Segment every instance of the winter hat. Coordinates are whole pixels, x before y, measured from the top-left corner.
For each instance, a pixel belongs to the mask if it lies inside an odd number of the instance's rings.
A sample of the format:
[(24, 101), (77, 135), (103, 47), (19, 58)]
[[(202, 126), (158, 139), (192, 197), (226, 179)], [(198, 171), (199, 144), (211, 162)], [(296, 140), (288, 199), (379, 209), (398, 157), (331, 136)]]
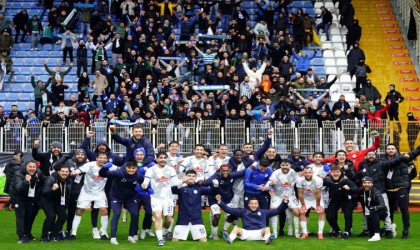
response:
[(371, 110), (372, 110), (376, 111), (376, 107), (375, 106), (371, 106), (370, 109)]
[(142, 152), (143, 155), (146, 156), (146, 153), (144, 148), (142, 147), (140, 148), (135, 149), (133, 153), (134, 155), (133, 154), (134, 158), (139, 151)]
[(367, 176), (366, 176), (362, 178), (362, 182), (368, 182), (366, 181), (373, 183), (373, 179), (371, 177)]
[(81, 149), (77, 149), (75, 152), (75, 155), (80, 154), (82, 154), (86, 156), (86, 154), (85, 150)]
[(61, 149), (63, 148), (61, 147), (63, 147), (61, 142), (55, 141), (51, 143), (50, 146), (52, 148), (57, 147)]

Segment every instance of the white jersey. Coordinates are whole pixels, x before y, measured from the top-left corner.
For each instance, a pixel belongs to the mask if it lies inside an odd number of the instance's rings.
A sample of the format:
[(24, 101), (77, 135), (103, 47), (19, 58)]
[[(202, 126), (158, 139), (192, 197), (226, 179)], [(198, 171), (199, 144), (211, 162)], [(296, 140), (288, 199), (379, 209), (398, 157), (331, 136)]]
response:
[(319, 178), (323, 179), (328, 175), (330, 171), (326, 171), (323, 165), (320, 167), (319, 167), (314, 164), (310, 164), (309, 167), (312, 167), (313, 171), (313, 175), (316, 176), (321, 177)]
[[(82, 189), (85, 193), (90, 194), (98, 194), (104, 191), (107, 180), (107, 178), (101, 177), (98, 172), (102, 168), (98, 166), (97, 165), (95, 160), (94, 162), (90, 162), (85, 164), (78, 169), (80, 172), (85, 173), (84, 178), (84, 183)], [(118, 168), (116, 166), (112, 166), (109, 170), (115, 170)]]
[(183, 157), (181, 155), (172, 157), (168, 151), (167, 156), (168, 156), (167, 161), (167, 165), (168, 165), (174, 168), (177, 174), (179, 175), (181, 173), (179, 172), (180, 162), (184, 161), (183, 160)]
[(274, 171), (270, 178), (270, 181), (274, 181), (276, 184), (275, 183), (274, 188), (276, 195), (276, 196), (283, 197), (284, 195), (288, 195), (290, 197), (295, 196), (294, 186), (297, 180), (298, 176), (296, 172), (292, 169), (290, 169), (288, 173), (284, 174), (281, 169), (276, 169), (278, 170)]
[(218, 157), (217, 156), (215, 160), (214, 157), (210, 157), (210, 158), (208, 161), (208, 168), (205, 174), (206, 178), (208, 178), (212, 176), (215, 172), (219, 170), (221, 165), (226, 164), (230, 163), (229, 162), (230, 157), (228, 156), (227, 156), (223, 159), (222, 159)]
[(204, 180), (205, 174), (208, 168), (208, 160), (204, 158), (199, 159), (194, 156), (188, 156), (190, 157), (186, 157), (184, 161), (181, 164), (181, 171), (187, 171), (192, 169), (192, 170), (196, 171), (197, 175), (197, 181), (202, 180)]
[(311, 181), (307, 181), (305, 178), (305, 177), (298, 178), (296, 183), (296, 187), (299, 188), (303, 189), (303, 196), (305, 200), (312, 201), (316, 200), (316, 191), (318, 188), (322, 188), (323, 184), (323, 180), (314, 174), (312, 179)]
[[(234, 195), (241, 196), (245, 195), (244, 194), (244, 178), (242, 177), (235, 180), (232, 188), (233, 190)], [(245, 169), (245, 167), (243, 163), (239, 164), (236, 171), (241, 171)]]
[(173, 185), (177, 185), (177, 183), (171, 183), (174, 177), (178, 179), (176, 174), (175, 169), (168, 165), (162, 168), (157, 165), (155, 165), (148, 169), (145, 174), (145, 178), (150, 179), (151, 187), (154, 192), (151, 196), (154, 198), (164, 200), (172, 200), (173, 198), (171, 187)]

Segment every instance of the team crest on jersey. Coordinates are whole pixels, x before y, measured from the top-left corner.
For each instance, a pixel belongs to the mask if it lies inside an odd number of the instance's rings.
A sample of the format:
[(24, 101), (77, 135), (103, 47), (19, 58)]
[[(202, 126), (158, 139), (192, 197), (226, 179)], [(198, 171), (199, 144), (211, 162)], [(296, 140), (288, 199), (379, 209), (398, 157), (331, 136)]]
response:
[(120, 182), (126, 182), (126, 179), (124, 178), (120, 180), (122, 181)]
[(282, 187), (291, 187), (291, 184), (287, 182), (280, 185)]
[(257, 215), (260, 216), (261, 216), (261, 212), (258, 212)]
[(169, 180), (170, 179), (164, 176), (161, 177), (156, 179), (156, 182), (168, 182)]
[(137, 181), (134, 181), (133, 183), (134, 185), (137, 184)]
[(194, 190), (193, 193), (196, 194), (199, 192), (196, 190)]
[(363, 169), (363, 172), (366, 172), (366, 169)]
[(358, 156), (355, 154), (353, 154), (352, 157), (355, 158)]
[(268, 177), (268, 174), (265, 174), (265, 178)]

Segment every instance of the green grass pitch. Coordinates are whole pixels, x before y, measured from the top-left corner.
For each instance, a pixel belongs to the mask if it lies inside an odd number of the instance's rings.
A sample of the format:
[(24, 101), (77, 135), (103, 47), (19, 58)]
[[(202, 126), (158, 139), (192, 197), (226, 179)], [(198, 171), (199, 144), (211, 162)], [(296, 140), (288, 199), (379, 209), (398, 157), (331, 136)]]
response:
[[(401, 215), (397, 212), (395, 219), (398, 234), (396, 238), (392, 239), (383, 239), (377, 242), (367, 242), (367, 238), (359, 238), (354, 236), (345, 241), (337, 238), (331, 238), (326, 235), (324, 240), (318, 240), (315, 236), (308, 239), (302, 240), (291, 237), (280, 237), (267, 246), (262, 241), (256, 242), (248, 242), (237, 240), (231, 245), (227, 244), (223, 239), (217, 241), (210, 239), (205, 243), (201, 243), (194, 241), (166, 242), (165, 247), (158, 247), (157, 242), (155, 237), (148, 237), (144, 240), (139, 240), (138, 244), (132, 244), (127, 242), (128, 230), (129, 223), (119, 223), (117, 239), (121, 245), (115, 246), (111, 245), (109, 241), (93, 240), (91, 234), (90, 216), (88, 210), (84, 215), (78, 231), (78, 239), (74, 241), (66, 241), (43, 243), (39, 242), (43, 220), (46, 217), (41, 209), (34, 224), (33, 233), (37, 240), (28, 244), (18, 244), (15, 229), (15, 221), (14, 212), (4, 211), (0, 211), (0, 249), (5, 250), (20, 250), (29, 249), (33, 250), (40, 249), (44, 250), (51, 249), (64, 250), (68, 249), (75, 250), (90, 249), (88, 250), (105, 249), (178, 249), (182, 250), (193, 249), (203, 250), (208, 249), (214, 250), (219, 249), (275, 249), (306, 250), (337, 249), (341, 250), (346, 249), (378, 249), (385, 250), (398, 249), (409, 250), (420, 249), (420, 213), (411, 213), (411, 221), (410, 238), (406, 240), (401, 239), (402, 226)], [(360, 234), (362, 226), (362, 218), (360, 213), (354, 213), (354, 234)], [(312, 213), (309, 225), (309, 229), (312, 233), (317, 231), (316, 214)], [(209, 217), (208, 212), (204, 212), (203, 217), (207, 228), (207, 232), (210, 233)], [(343, 217), (340, 213), (340, 227), (344, 226)], [(324, 233), (330, 229), (327, 224)]]

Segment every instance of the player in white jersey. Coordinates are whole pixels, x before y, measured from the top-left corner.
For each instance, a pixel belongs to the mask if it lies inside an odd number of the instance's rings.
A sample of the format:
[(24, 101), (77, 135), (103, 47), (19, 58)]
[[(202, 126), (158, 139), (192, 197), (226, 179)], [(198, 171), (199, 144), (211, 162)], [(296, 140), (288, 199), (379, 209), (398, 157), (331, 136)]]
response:
[[(288, 223), (288, 234), (292, 235), (291, 217), (292, 217), (291, 211), (293, 212), (294, 216), (295, 235), (298, 239), (300, 237), (299, 230), (299, 202), (296, 196), (294, 188), (296, 182), (299, 177), (297, 173), (292, 168), (290, 161), (286, 159), (283, 159), (280, 165), (281, 168), (273, 172), (267, 184), (273, 187), (273, 189), (269, 191), (271, 198), (270, 209), (275, 209), (281, 204), (283, 200), (283, 196), (287, 195), (289, 197), (289, 201), (288, 206), (289, 210), (286, 214)], [(277, 239), (277, 229), (278, 217), (274, 216), (270, 218), (273, 230), (273, 237)]]
[(228, 147), (226, 144), (223, 144), (219, 145), (217, 154), (216, 154), (209, 158), (208, 163), (208, 168), (205, 174), (205, 177), (206, 179), (213, 175), (213, 174), (219, 170), (221, 165), (228, 164), (229, 162), (230, 157), (228, 156), (227, 155), (228, 151)]
[[(167, 152), (168, 158), (167, 164), (175, 169), (176, 172), (180, 180), (182, 180), (183, 174), (179, 172), (180, 166), (181, 164), (184, 160), (182, 156), (179, 152), (180, 150), (180, 146), (178, 142), (176, 141), (171, 141), (168, 146), (169, 148), (169, 152)], [(168, 231), (166, 235), (166, 239), (172, 239), (172, 231), (174, 222), (173, 218), (170, 227), (169, 225)], [(178, 199), (178, 195), (173, 195), (173, 201), (175, 207)]]
[(78, 199), (76, 214), (73, 221), (71, 234), (69, 239), (73, 240), (76, 239), (77, 231), (78, 227), (80, 224), (83, 213), (86, 208), (90, 208), (91, 203), (94, 202), (94, 208), (99, 208), (101, 215), (101, 227), (100, 231), (101, 239), (108, 240), (109, 238), (107, 233), (108, 221), (108, 209), (107, 211), (108, 204), (105, 192), (105, 186), (108, 179), (100, 176), (99, 175), (99, 171), (102, 167), (112, 165), (111, 171), (118, 168), (108, 161), (108, 155), (104, 152), (98, 152), (95, 162), (90, 162), (85, 164), (78, 169), (72, 172), (71, 175), (74, 176), (84, 173), (84, 183)]
[(193, 153), (195, 154), (192, 156), (186, 157), (182, 163), (181, 164), (179, 171), (181, 173), (191, 169), (197, 172), (197, 182), (201, 182), (204, 181), (205, 177), (205, 172), (207, 171), (208, 167), (208, 162), (207, 158), (204, 157), (205, 149), (204, 145), (200, 144), (196, 144)]
[(306, 213), (309, 209), (315, 209), (319, 215), (318, 220), (318, 239), (323, 239), (323, 230), (325, 223), (325, 219), (324, 206), (323, 201), (321, 197), (321, 189), (323, 185), (323, 180), (315, 175), (314, 174), (311, 166), (306, 166), (303, 171), (303, 177), (298, 179), (296, 183), (296, 186), (298, 190), (298, 198), (301, 206), (300, 209), (300, 223), (303, 233), (301, 237), (303, 239), (308, 238), (307, 224)]
[[(328, 175), (330, 171), (330, 167), (327, 165), (322, 163), (324, 159), (324, 154), (321, 152), (315, 152), (313, 155), (313, 163), (308, 166), (312, 167), (314, 175), (322, 179), (323, 179)], [(328, 208), (329, 198), (329, 194), (327, 188), (328, 187), (323, 186), (321, 190), (321, 196), (324, 204), (324, 208)]]
[[(153, 213), (155, 220), (155, 228), (159, 246), (163, 246), (164, 242), (163, 235), (166, 235), (168, 229), (171, 223), (173, 214), (173, 198), (171, 186), (176, 186), (182, 184), (177, 175), (175, 169), (168, 165), (167, 164), (167, 154), (163, 152), (159, 152), (156, 156), (157, 165), (147, 169), (144, 182), (141, 185), (143, 189), (147, 189), (149, 182), (154, 192), (151, 196), (151, 204)], [(163, 227), (162, 222), (163, 216), (165, 217)]]

